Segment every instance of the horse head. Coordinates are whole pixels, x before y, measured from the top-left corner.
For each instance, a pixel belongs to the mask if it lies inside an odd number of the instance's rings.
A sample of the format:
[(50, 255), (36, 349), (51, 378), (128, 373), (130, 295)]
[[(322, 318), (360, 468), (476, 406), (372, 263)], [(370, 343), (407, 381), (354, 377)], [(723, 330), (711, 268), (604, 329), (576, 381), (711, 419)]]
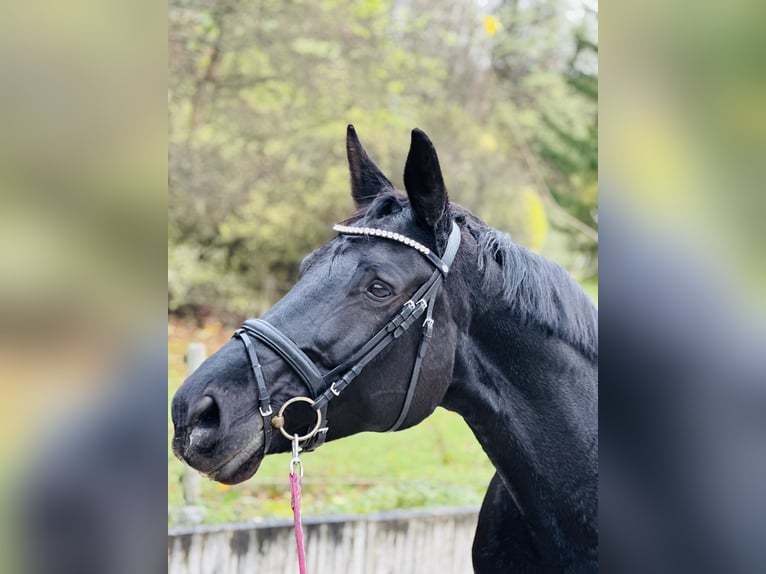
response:
[[(413, 426), (429, 416), (442, 400), (453, 377), (457, 331), (444, 289), (460, 242), (460, 230), (453, 222), (436, 151), (425, 133), (414, 129), (404, 171), (405, 195), (397, 190), (362, 147), (353, 126), (348, 126), (347, 145), (352, 197), (358, 212), (335, 228), (340, 234), (303, 259), (297, 284), (271, 309), (258, 320), (246, 322), (230, 341), (206, 360), (180, 387), (171, 402), (174, 427), (173, 451), (183, 461), (221, 483), (240, 483), (255, 474), (265, 454), (291, 450), (287, 436), (313, 434), (303, 447), (314, 448), (324, 440), (333, 440), (360, 432), (396, 430)], [(282, 412), (282, 407), (296, 396), (311, 399), (293, 404)]]

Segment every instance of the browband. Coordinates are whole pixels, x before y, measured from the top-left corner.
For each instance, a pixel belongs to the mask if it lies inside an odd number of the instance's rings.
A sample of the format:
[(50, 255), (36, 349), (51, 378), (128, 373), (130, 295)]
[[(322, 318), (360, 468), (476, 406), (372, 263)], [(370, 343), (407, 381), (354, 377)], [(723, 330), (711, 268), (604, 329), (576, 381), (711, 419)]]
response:
[[(345, 235), (361, 235), (388, 239), (402, 243), (417, 250), (422, 254), (438, 269), (446, 276), (456, 253), (460, 239), (458, 225), (453, 221), (448, 245), (442, 258), (437, 257), (427, 246), (398, 233), (369, 227), (360, 227), (348, 226), (337, 224), (333, 226), (333, 230)], [(450, 243), (455, 239), (453, 249), (450, 249)]]

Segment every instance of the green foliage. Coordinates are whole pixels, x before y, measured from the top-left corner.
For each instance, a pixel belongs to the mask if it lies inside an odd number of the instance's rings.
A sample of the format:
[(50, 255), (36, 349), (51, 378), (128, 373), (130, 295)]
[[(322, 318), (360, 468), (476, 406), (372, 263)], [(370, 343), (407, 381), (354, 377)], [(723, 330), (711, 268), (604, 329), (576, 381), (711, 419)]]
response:
[(476, 3), (465, 0), (411, 0), (404, 3), (387, 0), (321, 1), (216, 0), (204, 3), (182, 0), (172, 3), (169, 14), (169, 304), (172, 311), (208, 309), (242, 316), (264, 311), (294, 283), (301, 258), (330, 237), (330, 224), (351, 214), (344, 144), (345, 125), (353, 122), (374, 158), (399, 188), (410, 128), (419, 126), (434, 139), (452, 197), (495, 226), (511, 233), (515, 240), (554, 257), (582, 276), (593, 273), (594, 262), (577, 254), (593, 254), (594, 242), (560, 220), (562, 211), (594, 228), (597, 197), (595, 126), (592, 108), (595, 77), (578, 69), (579, 53), (587, 49), (586, 34), (563, 19), (564, 8), (561, 2), (533, 2), (523, 9), (502, 3), (493, 17), (480, 12)]
[(597, 15), (583, 6), (578, 23), (571, 28), (573, 6), (561, 0), (539, 0), (524, 4), (509, 0), (500, 4), (496, 12), (508, 33), (498, 38), (493, 50), (493, 64), (503, 88), (510, 97), (499, 115), (519, 147), (525, 151), (525, 161), (534, 175), (533, 184), (546, 201), (550, 219), (566, 238), (566, 251), (558, 260), (581, 277), (594, 277), (597, 273), (598, 142), (597, 111), (598, 88), (596, 31)]

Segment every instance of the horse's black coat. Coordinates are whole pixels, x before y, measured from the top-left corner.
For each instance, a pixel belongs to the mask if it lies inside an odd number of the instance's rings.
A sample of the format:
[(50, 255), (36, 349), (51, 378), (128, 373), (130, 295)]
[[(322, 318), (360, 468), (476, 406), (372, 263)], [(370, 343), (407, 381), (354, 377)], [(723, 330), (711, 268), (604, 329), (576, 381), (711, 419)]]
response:
[[(423, 364), (416, 396), (402, 428), (419, 423), (439, 405), (462, 414), (497, 470), (482, 508), (474, 546), (474, 565), (477, 572), (588, 572), (597, 571), (597, 313), (590, 302), (563, 269), (512, 243), (509, 237), (489, 227), (462, 208), (449, 203), (436, 152), (424, 133), (414, 129), (405, 171), (406, 196), (395, 190), (364, 150), (351, 126), (347, 138), (352, 194), (358, 211), (349, 221), (401, 233), (441, 252), (453, 219), (462, 232), (462, 245), (437, 301), (433, 344)], [(298, 284), (264, 318), (288, 335), (323, 370), (338, 364), (387, 321), (431, 271), (428, 264), (414, 249), (373, 238), (337, 237), (305, 259)], [(230, 341), (183, 384), (173, 401), (174, 451), (183, 459), (220, 482), (237, 483), (253, 475), (263, 457), (262, 425), (243, 347)], [(372, 362), (330, 407), (328, 441), (359, 432), (385, 430), (399, 413), (419, 335), (409, 332)], [(275, 406), (306, 392), (299, 380), (275, 354), (258, 348)], [(382, 299), (370, 296), (367, 288), (382, 281), (392, 294)], [(286, 440), (275, 435), (269, 453), (290, 449)], [(211, 396), (215, 407), (200, 409), (194, 405), (209, 405)]]

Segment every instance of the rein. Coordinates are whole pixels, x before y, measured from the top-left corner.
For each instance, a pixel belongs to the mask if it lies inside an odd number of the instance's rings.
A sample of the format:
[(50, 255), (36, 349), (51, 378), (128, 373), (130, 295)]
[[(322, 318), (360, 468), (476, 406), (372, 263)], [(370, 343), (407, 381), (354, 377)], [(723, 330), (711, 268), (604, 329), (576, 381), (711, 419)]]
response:
[[(291, 442), (293, 455), (290, 465), (291, 504), (293, 509), (300, 574), (305, 574), (305, 560), (300, 512), (301, 483), (303, 468), (298, 451), (313, 451), (324, 443), (329, 427), (327, 412), (329, 402), (338, 397), (374, 358), (406, 332), (425, 314), (421, 329), (421, 337), (405, 397), (399, 415), (386, 432), (395, 431), (401, 426), (410, 410), (421, 368), (433, 335), (434, 326), (433, 311), (437, 295), (448, 274), (460, 245), (460, 229), (453, 220), (446, 248), (441, 258), (424, 245), (401, 234), (374, 228), (336, 225), (332, 228), (341, 235), (375, 237), (395, 241), (419, 251), (436, 269), (394, 316), (348, 359), (324, 375), (294, 341), (263, 319), (246, 320), (233, 336), (242, 340), (256, 383), (260, 414), (263, 418), (264, 456), (268, 451), (272, 438), (272, 427), (277, 429)], [(311, 397), (294, 397), (283, 404), (277, 415), (273, 416), (270, 396), (252, 339), (262, 342), (285, 360), (306, 385)], [(314, 407), (317, 417), (315, 426), (306, 435), (290, 434), (284, 428), (286, 407), (295, 402), (306, 402)]]

